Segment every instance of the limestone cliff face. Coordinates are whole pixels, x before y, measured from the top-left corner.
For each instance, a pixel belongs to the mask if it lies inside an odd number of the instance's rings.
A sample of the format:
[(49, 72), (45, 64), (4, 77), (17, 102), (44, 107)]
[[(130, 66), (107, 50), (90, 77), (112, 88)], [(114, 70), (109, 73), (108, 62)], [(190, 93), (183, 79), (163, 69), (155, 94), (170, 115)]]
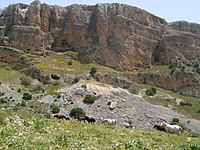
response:
[(146, 68), (156, 63), (165, 64), (169, 63), (172, 58), (176, 56), (186, 59), (196, 59), (200, 53), (200, 25), (186, 22), (167, 23), (165, 20), (138, 8), (126, 5), (114, 3), (112, 4), (98, 4), (93, 6), (81, 5), (72, 5), (67, 7), (51, 6), (46, 4), (42, 4), (38, 1), (34, 1), (30, 5), (18, 4), (10, 5), (2, 11), (0, 11), (0, 35), (8, 37), (11, 45), (16, 48), (33, 52), (42, 50), (43, 47), (57, 51), (64, 51), (67, 49), (78, 51), (80, 60), (87, 62), (95, 61), (101, 64), (120, 70), (133, 70), (141, 68)]
[(154, 55), (154, 62), (157, 63), (168, 64), (171, 60), (172, 58), (177, 57), (178, 57), (184, 60), (193, 60), (199, 57), (200, 55), (200, 26), (199, 24), (184, 22), (186, 21), (178, 21), (180, 22), (175, 22), (168, 24), (165, 28), (164, 33), (158, 43), (154, 50), (153, 57)]

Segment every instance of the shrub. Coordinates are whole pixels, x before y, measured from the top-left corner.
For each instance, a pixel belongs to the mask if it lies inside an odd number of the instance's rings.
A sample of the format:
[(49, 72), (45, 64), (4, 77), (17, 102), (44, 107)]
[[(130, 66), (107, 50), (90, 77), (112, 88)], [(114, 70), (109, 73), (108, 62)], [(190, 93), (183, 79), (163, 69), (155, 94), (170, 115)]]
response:
[(50, 107), (52, 113), (55, 114), (60, 112), (60, 107), (55, 104), (52, 104)]
[(70, 117), (78, 118), (76, 117), (84, 117), (86, 113), (85, 112), (82, 108), (74, 108), (70, 111), (70, 115), (69, 113)]
[(194, 68), (198, 68), (200, 65), (197, 63), (195, 63)]
[(1, 92), (0, 93), (0, 97), (5, 95), (5, 93)]
[(146, 93), (146, 95), (150, 96), (154, 96), (154, 92), (150, 89), (147, 89), (145, 93)]
[(171, 70), (170, 74), (173, 75), (175, 73), (176, 69), (176, 67), (172, 67), (174, 68), (171, 68)]
[(22, 99), (25, 100), (31, 100), (32, 99), (32, 95), (29, 93), (24, 93)]
[(75, 77), (73, 80), (72, 84), (78, 83), (80, 79), (78, 78), (80, 77)]
[(192, 150), (200, 150), (200, 146), (195, 144), (192, 144), (192, 145), (188, 147)]
[(22, 85), (27, 86), (29, 86), (31, 84), (31, 80), (27, 77), (24, 76), (20, 77), (20, 79), (19, 79)]
[(192, 104), (188, 102), (181, 101), (180, 104), (182, 106), (187, 106), (185, 105), (189, 106), (192, 106)]
[(0, 98), (0, 104), (4, 104), (9, 102), (4, 98)]
[(95, 102), (96, 98), (96, 97), (90, 94), (86, 95), (85, 96), (83, 102), (87, 104), (93, 104)]
[(154, 87), (151, 88), (154, 93), (156, 94), (157, 93), (157, 89)]
[(181, 66), (181, 71), (184, 72), (186, 67), (185, 66)]
[(4, 41), (4, 39), (2, 38), (0, 38), (0, 45), (2, 45)]
[(17, 92), (20, 93), (22, 91), (21, 88), (18, 88)]
[(147, 93), (145, 94), (149, 96), (153, 96), (157, 93), (157, 89), (153, 87), (148, 89), (147, 89), (145, 93)]
[(91, 76), (94, 77), (94, 75), (97, 71), (98, 70), (94, 67), (92, 67), (90, 73)]
[(47, 118), (50, 119), (51, 118), (51, 114), (47, 112), (43, 115)]
[(200, 67), (199, 67), (197, 68), (196, 69), (196, 73), (200, 74)]
[(174, 118), (173, 117), (172, 122), (179, 122), (179, 119), (178, 118)]
[(173, 125), (177, 125), (179, 123), (179, 119), (177, 118), (173, 118), (170, 124)]
[(27, 106), (26, 105), (26, 102), (24, 101), (22, 101), (20, 105), (23, 107)]
[(171, 62), (168, 67), (170, 69), (172, 69), (174, 66)]
[(61, 94), (58, 94), (57, 97), (57, 99), (60, 99), (61, 98)]
[(68, 60), (67, 63), (68, 65), (72, 65), (72, 60)]

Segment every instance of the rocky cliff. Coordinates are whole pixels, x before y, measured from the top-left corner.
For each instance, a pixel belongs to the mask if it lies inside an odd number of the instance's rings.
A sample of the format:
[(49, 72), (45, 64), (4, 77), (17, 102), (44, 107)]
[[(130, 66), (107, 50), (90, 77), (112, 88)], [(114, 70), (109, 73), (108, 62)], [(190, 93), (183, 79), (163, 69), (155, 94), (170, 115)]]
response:
[(93, 6), (81, 5), (73, 5), (65, 7), (54, 6), (50, 6), (46, 4), (41, 4), (40, 1), (35, 1), (30, 4), (31, 5), (17, 4), (10, 5), (0, 12), (0, 35), (3, 40), (8, 39), (8, 45), (22, 50), (31, 52), (42, 51), (43, 49), (51, 49), (55, 51), (65, 51), (68, 49), (76, 51), (79, 53), (79, 59), (86, 62), (90, 62), (95, 61), (101, 64), (120, 70), (131, 70), (150, 67), (153, 63), (166, 64), (170, 62), (173, 57), (177, 56), (183, 59), (192, 60), (200, 56), (200, 25), (183, 21), (171, 23), (167, 23), (164, 19), (160, 18), (141, 9), (127, 5), (114, 3), (112, 4), (97, 4)]

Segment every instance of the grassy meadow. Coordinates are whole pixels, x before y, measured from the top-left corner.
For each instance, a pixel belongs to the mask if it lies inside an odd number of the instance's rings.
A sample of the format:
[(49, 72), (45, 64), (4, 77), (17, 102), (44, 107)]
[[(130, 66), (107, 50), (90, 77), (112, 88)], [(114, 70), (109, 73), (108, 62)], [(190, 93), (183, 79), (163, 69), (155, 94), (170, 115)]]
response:
[[(101, 124), (90, 124), (82, 122), (60, 120), (38, 116), (31, 110), (24, 107), (19, 107), (16, 109), (11, 108), (6, 110), (0, 109), (0, 149), (5, 150), (7, 149), (12, 150), (20, 150), (24, 149), (33, 150), (51, 150), (58, 149), (62, 150), (67, 149), (80, 150), (78, 149), (95, 150), (135, 150), (146, 149), (153, 150), (151, 149), (182, 150), (196, 150), (200, 149), (200, 136), (196, 134), (185, 131), (180, 137), (174, 134), (168, 134), (164, 132), (158, 131), (145, 131), (133, 129), (129, 129), (122, 127), (105, 125)], [(17, 115), (19, 118), (18, 123), (10, 121), (5, 118), (15, 118)]]

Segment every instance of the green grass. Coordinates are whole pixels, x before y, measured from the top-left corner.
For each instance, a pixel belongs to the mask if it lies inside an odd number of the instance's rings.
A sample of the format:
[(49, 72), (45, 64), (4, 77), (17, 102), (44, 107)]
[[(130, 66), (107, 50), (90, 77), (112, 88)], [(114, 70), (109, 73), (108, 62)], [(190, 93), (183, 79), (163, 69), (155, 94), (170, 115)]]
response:
[[(0, 149), (14, 149), (16, 150), (27, 149), (31, 150), (40, 149), (44, 150), (49, 149), (62, 149), (60, 150), (69, 149), (80, 149), (109, 150), (116, 150), (149, 149), (161, 149), (174, 150), (191, 149), (192, 146), (200, 147), (200, 136), (193, 136), (193, 134), (188, 132), (184, 132), (181, 137), (173, 134), (169, 135), (163, 132), (154, 132), (144, 131), (133, 129), (127, 129), (123, 127), (111, 126), (100, 124), (96, 124), (92, 125), (85, 123), (80, 123), (71, 121), (67, 121), (54, 119), (46, 119), (42, 117), (37, 116), (31, 111), (27, 112), (27, 108), (21, 108), (16, 111), (8, 110), (0, 111), (0, 121), (5, 119), (5, 117), (13, 117), (17, 114), (21, 119), (25, 126), (20, 126), (16, 124), (6, 121), (0, 125)], [(189, 142), (187, 142), (187, 138), (191, 138)]]
[(147, 69), (143, 71), (139, 72), (142, 73), (147, 73), (162, 74), (166, 74), (170, 73), (170, 70), (168, 69), (168, 65), (157, 65), (153, 66), (149, 69)]
[[(161, 105), (166, 107), (170, 105), (175, 107), (175, 111), (179, 112), (180, 113), (189, 117), (190, 118), (194, 118), (200, 120), (200, 113), (197, 112), (200, 110), (200, 99), (191, 97), (187, 97), (164, 89), (149, 85), (143, 85), (141, 91), (148, 88), (153, 87), (157, 88), (157, 94), (154, 96), (153, 97), (145, 96), (144, 99), (149, 102), (155, 105)], [(192, 106), (185, 106), (177, 105), (176, 103), (176, 99), (181, 99), (186, 102), (188, 102), (192, 104)]]
[(19, 85), (20, 85), (20, 81), (19, 78), (23, 75), (18, 72), (11, 69), (7, 70), (9, 69), (0, 68), (0, 82), (1, 82), (5, 84), (14, 85), (12, 86)]
[(113, 72), (117, 72), (113, 70), (113, 69), (96, 64), (82, 64), (76, 60), (74, 60), (72, 61), (72, 65), (68, 65), (67, 62), (67, 61), (69, 58), (68, 56), (59, 54), (56, 54), (45, 57), (37, 58), (35, 62), (35, 66), (43, 70), (44, 70), (45, 73), (48, 74), (55, 72), (63, 76), (66, 74), (72, 74), (76, 75), (89, 74), (91, 68), (94, 66), (96, 67), (98, 72), (106, 73)]

